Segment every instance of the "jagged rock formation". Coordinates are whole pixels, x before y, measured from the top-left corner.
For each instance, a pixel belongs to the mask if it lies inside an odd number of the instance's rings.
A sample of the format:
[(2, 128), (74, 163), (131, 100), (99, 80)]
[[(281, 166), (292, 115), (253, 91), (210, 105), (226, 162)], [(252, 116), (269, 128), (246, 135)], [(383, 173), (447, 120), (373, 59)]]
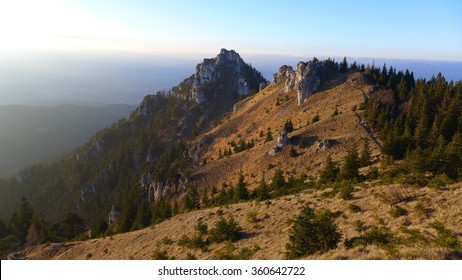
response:
[(280, 133), (278, 137), (278, 141), (276, 146), (271, 149), (268, 154), (271, 156), (272, 156), (281, 151), (286, 147), (287, 147), (289, 143), (289, 139), (287, 135), (289, 133), (283, 129)]
[(171, 189), (178, 194), (178, 191), (184, 192), (188, 183), (190, 182), (189, 178), (181, 178), (181, 177), (177, 180), (167, 180), (164, 182), (152, 179), (151, 173), (147, 172), (142, 175), (140, 181), (142, 187), (147, 195), (147, 199), (149, 203), (152, 203), (166, 197)]
[(114, 229), (117, 228), (118, 219), (119, 215), (119, 212), (115, 206), (116, 205), (112, 205), (111, 210), (108, 216), (108, 226), (110, 229)]
[(260, 84), (266, 82), (262, 76), (250, 66), (244, 62), (240, 55), (233, 50), (222, 49), (216, 58), (208, 59), (204, 59), (204, 61), (196, 66), (196, 72), (192, 78), (192, 84), (191, 91), (193, 99), (200, 105), (212, 98), (217, 97), (217, 94), (222, 94), (219, 89), (226, 89), (239, 96), (245, 96), (249, 95), (252, 89), (256, 90)]
[(266, 82), (261, 82), (259, 85), (259, 91), (261, 91), (268, 86), (268, 83)]
[(319, 73), (324, 67), (322, 63), (309, 61), (311, 62), (300, 62), (297, 64), (297, 68), (294, 72), (293, 67), (285, 65), (281, 66), (277, 73), (273, 74), (273, 84), (277, 84), (285, 78), (285, 92), (288, 92), (292, 90), (297, 90), (298, 96), (298, 105), (302, 104), (309, 96), (313, 95), (320, 85), (321, 81)]

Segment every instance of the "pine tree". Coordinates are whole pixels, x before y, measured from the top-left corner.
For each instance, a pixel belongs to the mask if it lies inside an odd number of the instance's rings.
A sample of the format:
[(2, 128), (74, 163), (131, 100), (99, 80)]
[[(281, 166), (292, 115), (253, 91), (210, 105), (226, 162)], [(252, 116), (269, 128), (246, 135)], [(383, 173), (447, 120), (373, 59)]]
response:
[(290, 119), (288, 120), (284, 123), (283, 130), (284, 130), (289, 133), (292, 132), (294, 131), (292, 130), (294, 130), (292, 121)]
[(274, 190), (278, 190), (284, 188), (285, 184), (285, 178), (281, 169), (277, 169), (272, 179), (271, 188)]
[(339, 169), (337, 165), (332, 161), (331, 155), (328, 155), (323, 169), (320, 174), (320, 183), (334, 182), (337, 178), (338, 177)]
[(342, 62), (340, 63), (339, 67), (339, 71), (340, 73), (344, 73), (348, 72), (349, 68), (348, 70), (348, 63), (346, 57), (344, 57)]
[(289, 152), (289, 156), (292, 157), (297, 157), (298, 155), (298, 154), (295, 148), (292, 146)]
[(60, 222), (60, 226), (62, 233), (67, 240), (71, 240), (84, 231), (84, 223), (83, 219), (76, 214), (71, 212), (68, 212), (64, 219)]
[(317, 252), (324, 252), (336, 248), (341, 238), (341, 234), (334, 222), (333, 214), (327, 211), (316, 214), (313, 209), (306, 205), (295, 219), (289, 234), (289, 243), (286, 244), (286, 255), (287, 259), (294, 259), (313, 254)]
[(340, 173), (341, 178), (346, 180), (357, 179), (359, 178), (359, 169), (360, 165), (358, 153), (356, 144), (354, 144), (352, 148), (351, 148), (346, 156), (345, 155), (344, 163), (342, 166)]
[(236, 186), (236, 189), (234, 193), (234, 201), (237, 202), (246, 200), (249, 198), (249, 194), (246, 186), (247, 184), (245, 181), (244, 174), (243, 176), (242, 171), (239, 175), (238, 182)]
[(21, 206), (19, 211), (14, 213), (10, 221), (10, 227), (13, 232), (19, 239), (21, 244), (24, 244), (30, 225), (31, 227), (34, 212), (28, 200), (23, 197)]
[(360, 167), (363, 167), (368, 166), (371, 164), (372, 158), (369, 143), (370, 142), (366, 139), (365, 139), (362, 152), (361, 153), (359, 160)]
[(257, 199), (261, 200), (265, 200), (270, 198), (270, 191), (268, 186), (263, 177), (260, 182), (259, 186), (256, 190), (256, 195)]
[(268, 142), (272, 141), (273, 139), (272, 135), (270, 130), (268, 130), (266, 136), (265, 143)]

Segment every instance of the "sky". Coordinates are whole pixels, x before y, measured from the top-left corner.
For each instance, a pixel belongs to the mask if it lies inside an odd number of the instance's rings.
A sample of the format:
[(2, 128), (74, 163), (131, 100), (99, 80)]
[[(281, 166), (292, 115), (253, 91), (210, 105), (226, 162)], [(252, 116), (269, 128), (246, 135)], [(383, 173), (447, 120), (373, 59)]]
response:
[[(12, 73), (29, 73), (27, 77), (42, 79), (43, 69), (54, 69), (47, 74), (52, 88), (54, 74), (96, 74), (98, 67), (91, 66), (102, 59), (107, 73), (109, 68), (108, 64), (124, 61), (144, 66), (148, 64), (160, 66), (169, 65), (168, 60), (183, 61), (183, 66), (190, 66), (206, 57), (214, 57), (221, 48), (235, 49), (245, 58), (266, 59), (270, 57), (334, 57), (381, 58), (462, 62), (462, 1), (394, 1), (355, 1), (281, 1), (261, 0), (209, 1), (203, 0), (187, 1), (171, 0), (167, 1), (139, 0), (124, 1), (114, 0), (0, 0), (0, 58), (6, 66), (0, 67), (0, 105), (5, 94), (4, 84), (15, 80)], [(84, 56), (88, 63), (69, 72), (75, 58)], [(8, 83), (8, 93), (14, 91), (16, 84)], [(8, 72), (10, 78), (6, 82), (3, 73)]]

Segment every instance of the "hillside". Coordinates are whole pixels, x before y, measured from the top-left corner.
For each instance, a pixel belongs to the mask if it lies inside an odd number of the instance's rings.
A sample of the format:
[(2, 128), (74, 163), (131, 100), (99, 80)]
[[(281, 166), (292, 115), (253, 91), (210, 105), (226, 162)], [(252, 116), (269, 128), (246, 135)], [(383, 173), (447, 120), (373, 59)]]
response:
[(0, 106), (0, 149), (0, 177), (12, 175), (19, 170), (36, 163), (61, 155), (66, 152), (83, 144), (98, 131), (116, 121), (129, 115), (135, 106), (119, 104), (97, 107), (70, 105), (65, 105), (46, 107), (13, 105), (7, 106)]
[(99, 132), (67, 159), (25, 169), (17, 180), (4, 181), (7, 196), (2, 197), (2, 207), (19, 204), (21, 195), (26, 197), (8, 223), (1, 223), (3, 241), (15, 240), (9, 248), (4, 241), (1, 248), (18, 249), (11, 258), (61, 258), (65, 259), (106, 258), (251, 258), (264, 259), (295, 258), (356, 259), (452, 259), (461, 257), (461, 210), (457, 203), (462, 194), (459, 182), (462, 177), (462, 117), (459, 109), (462, 102), (462, 83), (448, 82), (440, 75), (430, 81), (414, 80), (413, 73), (382, 69), (332, 60), (299, 62), (295, 69), (284, 64), (274, 75), (271, 84), (264, 80), (259, 72), (244, 62), (236, 52), (223, 49), (217, 56), (199, 63), (194, 74), (169, 91), (146, 96), (139, 106), (129, 117)]
[[(251, 187), (256, 186), (262, 177), (270, 179), (278, 168), (299, 175), (303, 173), (315, 176), (324, 162), (327, 154), (332, 154), (334, 161), (340, 161), (355, 142), (361, 142), (370, 137), (360, 124), (351, 108), (359, 106), (365, 100), (362, 91), (369, 91), (373, 86), (364, 82), (359, 83), (356, 87), (352, 87), (347, 81), (354, 79), (364, 81), (364, 75), (360, 73), (340, 75), (330, 82), (336, 86), (311, 96), (303, 104), (298, 105), (296, 100), (297, 96), (296, 89), (285, 93), (284, 88), (284, 83), (272, 84), (254, 96), (245, 99), (236, 104), (236, 110), (223, 118), (215, 128), (196, 139), (193, 143), (193, 147), (200, 147), (202, 142), (208, 144), (202, 149), (198, 148), (193, 155), (198, 158), (206, 158), (207, 164), (196, 169), (194, 175), (199, 178), (206, 178), (210, 186), (220, 186), (224, 183), (232, 184), (237, 180), (238, 174), (242, 171)], [(288, 134), (290, 145), (274, 156), (268, 154), (277, 143), (278, 136), (287, 120), (291, 120), (295, 130)], [(234, 148), (229, 143), (236, 143), (254, 141), (254, 148), (218, 160), (219, 152)], [(330, 140), (334, 144), (328, 149), (318, 150), (319, 144), (324, 140)], [(273, 140), (265, 143), (266, 131), (271, 131)], [(290, 157), (289, 153), (292, 146), (296, 149), (298, 156)], [(379, 155), (378, 147), (372, 145), (374, 157)], [(319, 117), (319, 122), (312, 123), (312, 119), (317, 113)], [(335, 116), (331, 116), (336, 109), (340, 112)], [(305, 146), (300, 148), (300, 142), (304, 142)], [(275, 167), (268, 170), (270, 164)]]
[[(140, 230), (108, 237), (83, 241), (32, 246), (9, 257), (19, 259), (152, 259), (156, 252), (165, 250), (170, 258), (187, 259), (189, 253), (200, 259), (220, 259), (238, 254), (244, 248), (253, 249), (258, 248), (250, 258), (255, 259), (284, 259), (285, 246), (288, 241), (288, 233), (291, 226), (288, 220), (293, 218), (307, 202), (317, 209), (327, 209), (335, 213), (336, 221), (343, 236), (342, 241), (356, 237), (375, 226), (389, 230), (394, 238), (402, 238), (401, 242), (394, 241), (389, 244), (376, 243), (349, 248), (342, 244), (336, 249), (325, 253), (310, 256), (311, 259), (461, 259), (461, 253), (436, 242), (426, 242), (431, 239), (444, 238), (430, 225), (437, 220), (444, 223), (448, 229), (455, 231), (459, 235), (458, 240), (462, 241), (460, 234), (462, 221), (459, 202), (462, 198), (462, 185), (449, 185), (444, 191), (425, 188), (418, 190), (410, 188), (406, 191), (418, 192), (419, 197), (412, 201), (401, 203), (400, 207), (409, 210), (409, 214), (398, 217), (393, 216), (390, 206), (379, 195), (388, 195), (391, 189), (402, 189), (399, 185), (357, 186), (353, 199), (346, 201), (337, 196), (330, 195), (331, 188), (321, 190), (311, 189), (298, 194), (263, 202), (251, 202), (235, 204), (224, 207), (218, 207), (181, 214), (154, 226)], [(200, 220), (212, 227), (221, 213), (226, 217), (231, 214), (243, 228), (244, 237), (231, 246), (227, 243), (213, 244), (204, 251), (200, 249), (191, 249), (178, 245), (183, 234), (190, 236), (194, 235), (194, 225)], [(358, 205), (361, 210), (352, 210), (351, 205)], [(424, 210), (415, 211), (420, 208), (424, 204)], [(363, 222), (362, 229), (357, 228)]]

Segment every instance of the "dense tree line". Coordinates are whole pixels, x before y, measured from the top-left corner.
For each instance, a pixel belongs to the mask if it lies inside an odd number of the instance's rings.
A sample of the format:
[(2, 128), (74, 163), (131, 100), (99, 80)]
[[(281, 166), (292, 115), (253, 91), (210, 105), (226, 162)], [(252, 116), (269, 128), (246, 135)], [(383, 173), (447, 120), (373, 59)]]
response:
[(414, 81), (413, 74), (407, 70), (403, 73), (390, 67), (388, 71), (385, 66), (380, 70), (374, 67), (365, 72), (375, 80), (379, 89), (366, 100), (365, 104), (367, 119), (371, 126), (380, 132), (380, 138), (383, 143), (383, 153), (393, 159), (404, 159), (406, 167), (413, 172), (425, 172), (429, 171), (435, 174), (445, 174), (453, 179), (460, 179), (462, 172), (461, 168), (462, 160), (462, 82), (449, 82), (440, 74), (430, 80), (420, 79)]
[(9, 220), (4, 221), (0, 219), (0, 258), (4, 259), (8, 253), (27, 244), (34, 244), (50, 242), (61, 242), (87, 238), (85, 231), (84, 220), (75, 213), (69, 212), (65, 215), (63, 219), (57, 223), (52, 224), (45, 220), (43, 215), (33, 210), (32, 206), (27, 199), (23, 198), (19, 210), (13, 213)]

